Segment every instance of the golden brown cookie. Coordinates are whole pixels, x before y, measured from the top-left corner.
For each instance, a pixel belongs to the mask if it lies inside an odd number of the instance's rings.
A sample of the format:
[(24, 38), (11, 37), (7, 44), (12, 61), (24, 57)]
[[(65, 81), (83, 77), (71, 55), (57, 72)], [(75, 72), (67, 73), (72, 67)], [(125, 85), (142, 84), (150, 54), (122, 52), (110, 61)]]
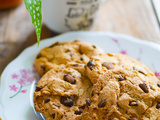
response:
[[(74, 59), (68, 62), (63, 65), (63, 63), (57, 63), (51, 67), (52, 69), (45, 74), (38, 83), (34, 95), (34, 102), (36, 111), (43, 113), (45, 116), (46, 120), (160, 120), (160, 82), (150, 70), (142, 63), (134, 59), (124, 55), (105, 53), (90, 57), (90, 61), (88, 57), (86, 57), (85, 62), (78, 62)], [(76, 67), (78, 70), (77, 72)]]
[(36, 87), (34, 94), (34, 100), (35, 110), (39, 112), (44, 114), (46, 120), (78, 120), (81, 118), (81, 114), (86, 106), (86, 99), (90, 97), (90, 92), (92, 88), (92, 84), (89, 79), (88, 79), (84, 77), (77, 71), (71, 68), (68, 68), (61, 67), (57, 68), (54, 68), (49, 71), (41, 78)]
[(79, 40), (75, 40), (77, 41), (73, 41), (63, 42), (64, 43), (57, 42), (48, 47), (46, 47), (39, 52), (35, 60), (35, 67), (39, 74), (42, 75), (43, 75), (48, 71), (54, 67), (58, 65), (58, 66), (60, 65), (64, 66), (63, 65), (71, 63), (72, 64), (78, 63), (85, 64), (89, 61), (89, 59), (92, 55), (96, 55), (102, 53), (104, 53), (105, 52), (98, 47), (94, 45), (88, 44), (90, 43), (83, 42)]
[(86, 73), (93, 84), (92, 91), (91, 95), (87, 102), (89, 103), (88, 108), (85, 108), (82, 114), (82, 119), (85, 120), (160, 120), (160, 85), (159, 87), (160, 82), (155, 76), (145, 65), (138, 61), (134, 59), (124, 55), (112, 54), (100, 54), (102, 55), (92, 56), (90, 61), (86, 64)]

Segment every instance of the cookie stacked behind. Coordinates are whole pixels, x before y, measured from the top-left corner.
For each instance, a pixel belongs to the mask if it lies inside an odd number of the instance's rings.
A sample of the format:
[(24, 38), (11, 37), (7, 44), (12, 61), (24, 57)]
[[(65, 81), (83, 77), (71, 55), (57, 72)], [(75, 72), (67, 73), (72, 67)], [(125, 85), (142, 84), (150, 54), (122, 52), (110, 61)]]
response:
[(107, 54), (97, 47), (93, 45), (79, 41), (73, 42), (57, 43), (48, 48), (44, 48), (38, 55), (35, 61), (36, 68), (38, 72), (42, 75), (47, 72), (41, 79), (37, 85), (34, 95), (34, 99), (35, 109), (45, 115), (46, 120), (148, 120), (159, 120), (160, 116), (160, 82), (146, 66), (139, 62), (129, 57), (123, 55), (113, 54)]
[[(80, 119), (81, 114), (86, 105), (86, 99), (90, 97), (90, 93), (92, 86), (92, 84), (88, 78), (86, 78), (84, 65), (89, 61), (91, 56), (100, 54), (104, 53), (104, 51), (98, 47), (78, 40), (74, 41), (72, 41), (61, 43), (57, 42), (48, 47), (45, 48), (40, 51), (37, 56), (35, 60), (35, 65), (36, 69), (41, 76), (42, 76), (41, 80), (38, 82), (34, 95), (34, 102), (36, 111), (43, 113), (45, 116), (46, 120), (53, 120), (51, 119), (58, 120), (62, 119), (64, 120), (68, 119), (72, 120), (76, 119)], [(82, 72), (77, 72), (80, 71)]]
[(41, 76), (45, 74), (48, 71), (54, 67), (58, 65), (58, 68), (61, 64), (63, 66), (69, 63), (76, 66), (77, 63), (86, 64), (89, 60), (90, 57), (94, 55), (98, 55), (99, 54), (104, 53), (104, 51), (98, 47), (94, 45), (88, 44), (90, 43), (83, 42), (79, 40), (74, 40), (76, 41), (62, 42), (64, 43), (57, 42), (48, 47), (46, 47), (40, 51), (35, 60), (35, 65), (36, 69)]

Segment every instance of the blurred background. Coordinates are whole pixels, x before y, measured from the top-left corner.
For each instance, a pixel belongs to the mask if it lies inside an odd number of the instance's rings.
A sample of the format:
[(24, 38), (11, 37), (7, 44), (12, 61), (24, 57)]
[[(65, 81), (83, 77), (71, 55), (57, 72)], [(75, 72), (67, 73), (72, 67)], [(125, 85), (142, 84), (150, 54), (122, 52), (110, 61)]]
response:
[[(107, 0), (100, 8), (96, 21), (94, 25), (91, 30), (92, 31), (106, 31), (119, 33), (131, 35), (144, 40), (154, 42), (160, 44), (160, 0)], [(30, 16), (28, 12), (25, 7), (24, 2), (21, 0), (13, 0), (13, 2), (10, 2), (11, 0), (4, 0), (7, 1), (11, 3), (9, 5), (9, 6), (2, 5), (2, 0), (0, 0), (0, 9), (4, 9), (6, 10), (0, 10), (0, 75), (6, 66), (6, 65), (14, 59), (27, 47), (37, 42), (34, 27), (32, 24)], [(42, 34), (41, 39), (43, 39), (51, 37), (58, 35), (58, 33), (52, 31), (43, 24), (42, 29)], [(11, 8), (9, 9), (5, 9), (6, 8)]]

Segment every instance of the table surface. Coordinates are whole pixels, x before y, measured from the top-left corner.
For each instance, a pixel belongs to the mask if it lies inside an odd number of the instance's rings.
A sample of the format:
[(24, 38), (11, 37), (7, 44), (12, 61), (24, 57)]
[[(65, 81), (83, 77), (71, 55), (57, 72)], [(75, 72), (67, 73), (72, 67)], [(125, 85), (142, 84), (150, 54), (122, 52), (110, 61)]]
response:
[[(94, 31), (109, 31), (119, 33), (128, 34), (147, 41), (151, 41), (160, 44), (160, 9), (160, 0), (107, 0), (107, 2), (103, 4), (101, 8), (100, 9), (100, 13), (98, 14), (97, 21), (91, 30)], [(32, 25), (30, 16), (25, 7), (24, 3), (21, 4), (21, 5), (16, 8), (10, 10), (0, 11), (0, 75), (6, 66), (6, 65), (19, 55), (25, 48), (35, 43), (36, 43), (36, 37), (33, 25)], [(57, 33), (55, 33), (50, 30), (44, 25), (42, 27), (42, 39), (48, 38), (57, 35)]]

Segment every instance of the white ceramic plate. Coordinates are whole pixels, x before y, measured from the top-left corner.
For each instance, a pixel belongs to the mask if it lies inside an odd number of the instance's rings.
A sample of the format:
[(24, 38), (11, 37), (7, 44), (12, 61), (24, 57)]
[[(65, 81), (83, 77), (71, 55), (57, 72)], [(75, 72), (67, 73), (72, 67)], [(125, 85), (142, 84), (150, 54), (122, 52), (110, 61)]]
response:
[(46, 46), (48, 46), (52, 43), (58, 41), (62, 42), (70, 40), (74, 40), (79, 39), (99, 46), (107, 52), (125, 54), (143, 62), (145, 64), (152, 70), (153, 70), (159, 79), (160, 79), (160, 46), (150, 42), (145, 42), (136, 38), (129, 36), (106, 32), (69, 32), (71, 33), (66, 33), (59, 36), (41, 41), (40, 46), (38, 49), (36, 44), (26, 49), (14, 60), (7, 66), (2, 74), (1, 78), (0, 99), (0, 112), (2, 119), (3, 120), (37, 120), (41, 119), (37, 117), (34, 112), (32, 108), (32, 106), (30, 100), (32, 100), (30, 96), (31, 87), (31, 83), (37, 79), (38, 81), (38, 75), (34, 69), (33, 65), (35, 57), (40, 50)]

